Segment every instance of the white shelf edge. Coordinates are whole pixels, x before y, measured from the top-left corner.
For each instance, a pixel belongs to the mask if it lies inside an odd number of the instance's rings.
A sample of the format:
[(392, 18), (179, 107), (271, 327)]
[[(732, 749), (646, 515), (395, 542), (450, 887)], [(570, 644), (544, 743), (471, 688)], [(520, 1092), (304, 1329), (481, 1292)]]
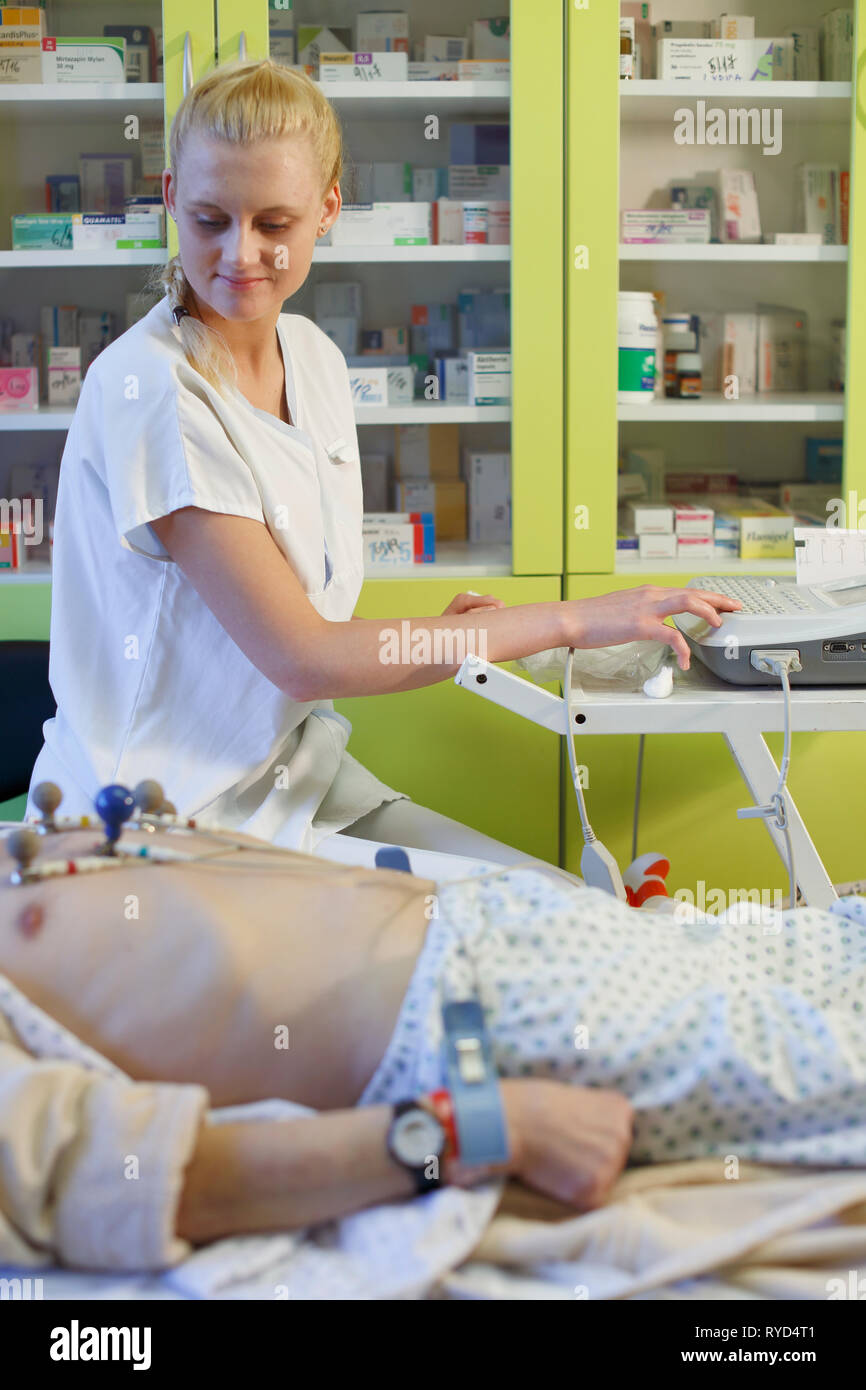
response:
[(695, 262), (702, 263), (828, 263), (843, 264), (849, 262), (849, 245), (804, 246), (765, 244), (746, 245), (708, 244), (690, 244), (682, 245), (621, 243), (619, 249), (620, 262), (640, 262), (653, 261), (671, 263)]
[(781, 393), (753, 396), (735, 401), (727, 400), (717, 393), (710, 393), (699, 401), (658, 399), (647, 405), (617, 404), (617, 417), (620, 422), (660, 423), (701, 422), (818, 422), (843, 421), (845, 408), (844, 393)]
[(167, 248), (153, 248), (125, 249), (112, 252), (105, 251), (59, 250), (0, 250), (0, 269), (17, 269), (58, 267), (62, 268), (115, 267), (166, 264), (168, 257)]
[(370, 82), (342, 81), (316, 82), (320, 89), (330, 100), (373, 100), (385, 98), (391, 100), (415, 99), (426, 102), (433, 98), (447, 102), (452, 101), (485, 99), (499, 102), (510, 99), (510, 81), (499, 80), (493, 81), (440, 80), (408, 81), (380, 81)]
[[(416, 402), (410, 405), (367, 407), (356, 407), (355, 418), (357, 426), (386, 425), (421, 423), (508, 423), (511, 418), (510, 406), (473, 406), (431, 402)], [(37, 410), (0, 410), (0, 431), (42, 431), (65, 430), (71, 426), (74, 410), (64, 407), (43, 407)]]
[(620, 576), (670, 573), (695, 575), (732, 574), (793, 574), (795, 570), (795, 560), (778, 560), (708, 559), (705, 564), (693, 559), (661, 559), (657, 560), (641, 559), (627, 560), (618, 555), (615, 564), (615, 575)]
[(164, 87), (162, 83), (79, 82), (41, 83), (24, 84), (6, 83), (0, 84), (0, 109), (5, 104), (19, 104), (25, 102), (53, 103), (107, 101), (129, 101), (131, 96), (145, 102), (164, 102)]
[(342, 246), (319, 246), (314, 249), (313, 261), (325, 264), (361, 263), (413, 263), (417, 262), (440, 263), (507, 263), (511, 257), (511, 243), (503, 245), (469, 245), (443, 246), (433, 245), (412, 247)]
[(832, 100), (841, 102), (850, 102), (852, 95), (852, 82), (763, 81), (739, 82), (694, 81), (663, 79), (644, 79), (635, 81), (622, 81), (620, 94), (623, 104), (648, 98), (669, 99), (673, 97), (696, 98), (709, 97), (738, 101), (750, 98), (773, 98), (784, 101)]

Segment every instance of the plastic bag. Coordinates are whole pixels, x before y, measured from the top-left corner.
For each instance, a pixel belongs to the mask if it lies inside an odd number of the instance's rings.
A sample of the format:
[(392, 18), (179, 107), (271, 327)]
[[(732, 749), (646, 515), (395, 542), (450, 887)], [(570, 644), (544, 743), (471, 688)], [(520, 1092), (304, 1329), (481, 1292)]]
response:
[[(665, 664), (674, 663), (673, 653), (667, 644), (656, 641), (639, 641), (602, 648), (574, 650), (573, 681), (586, 690), (601, 689), (612, 686), (621, 690), (641, 691), (645, 681), (656, 674)], [(560, 647), (517, 659), (515, 664), (538, 682), (563, 681), (568, 648)]]

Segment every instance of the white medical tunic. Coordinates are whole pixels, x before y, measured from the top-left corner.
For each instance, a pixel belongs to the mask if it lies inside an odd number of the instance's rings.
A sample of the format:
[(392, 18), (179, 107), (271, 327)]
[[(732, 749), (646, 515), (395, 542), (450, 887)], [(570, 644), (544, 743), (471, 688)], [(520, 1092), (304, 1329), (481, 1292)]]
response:
[(292, 426), (251, 405), (236, 389), (222, 396), (188, 363), (166, 298), (97, 357), (87, 373), (63, 453), (56, 511), (49, 679), (59, 709), (43, 728), (45, 742), (34, 768), (26, 814), (33, 815), (32, 786), (49, 778), (64, 791), (60, 814), (92, 814), (94, 795), (103, 784), (157, 778), (181, 815), (236, 828), (287, 847), (312, 852), (320, 841), (383, 803), (405, 795), (384, 785), (345, 751), (352, 724), (327, 701), (298, 703), (273, 685), (239, 649), (159, 542), (150, 522), (187, 505), (264, 522), (316, 610), (331, 622), (351, 619), (363, 580), (361, 476), (347, 366), (341, 351), (310, 319), (284, 312), (277, 321)]

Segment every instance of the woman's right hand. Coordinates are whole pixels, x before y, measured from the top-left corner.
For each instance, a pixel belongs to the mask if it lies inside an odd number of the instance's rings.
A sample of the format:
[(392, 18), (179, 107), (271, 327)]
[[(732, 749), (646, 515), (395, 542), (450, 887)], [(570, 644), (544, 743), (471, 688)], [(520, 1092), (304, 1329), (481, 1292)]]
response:
[(681, 669), (688, 669), (690, 654), (687, 642), (678, 629), (665, 623), (665, 619), (677, 613), (687, 612), (704, 619), (713, 627), (721, 626), (720, 613), (737, 611), (742, 606), (739, 601), (722, 594), (695, 588), (675, 588), (644, 585), (590, 598), (565, 602), (564, 645), (587, 649), (618, 645), (632, 641), (655, 640), (671, 645)]
[(584, 1212), (604, 1203), (626, 1163), (632, 1140), (633, 1110), (627, 1098), (611, 1090), (576, 1087), (552, 1080), (528, 1078), (502, 1081), (501, 1086), (511, 1149), (508, 1173), (533, 1189)]

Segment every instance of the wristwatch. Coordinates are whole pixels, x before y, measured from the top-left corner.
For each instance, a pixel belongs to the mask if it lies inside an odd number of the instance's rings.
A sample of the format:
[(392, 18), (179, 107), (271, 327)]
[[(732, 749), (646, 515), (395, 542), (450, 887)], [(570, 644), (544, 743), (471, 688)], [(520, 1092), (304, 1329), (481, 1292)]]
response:
[(440, 1167), (447, 1143), (446, 1130), (433, 1113), (415, 1100), (405, 1100), (395, 1104), (386, 1140), (387, 1151), (391, 1158), (407, 1171), (412, 1178), (417, 1192), (422, 1194), (439, 1187), (442, 1181)]

